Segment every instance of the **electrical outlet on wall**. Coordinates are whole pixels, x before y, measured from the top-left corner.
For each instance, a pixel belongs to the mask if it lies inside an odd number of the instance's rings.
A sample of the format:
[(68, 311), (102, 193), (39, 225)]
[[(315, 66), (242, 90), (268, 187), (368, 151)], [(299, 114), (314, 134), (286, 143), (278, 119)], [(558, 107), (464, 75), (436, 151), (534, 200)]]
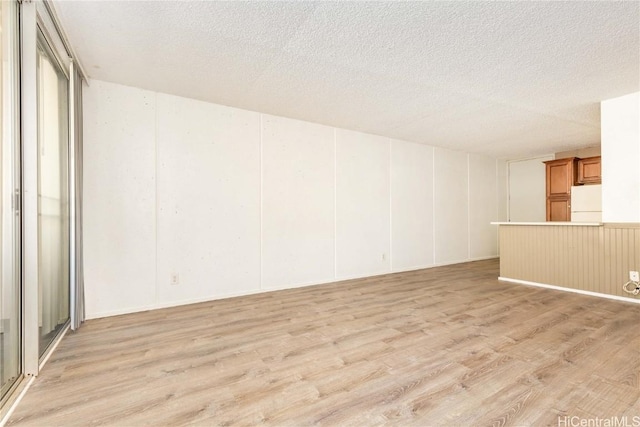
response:
[(630, 281), (636, 282), (640, 282), (640, 273), (637, 271), (629, 271), (629, 277)]
[(179, 283), (179, 275), (176, 273), (172, 273), (170, 277), (170, 284), (173, 285), (178, 285)]

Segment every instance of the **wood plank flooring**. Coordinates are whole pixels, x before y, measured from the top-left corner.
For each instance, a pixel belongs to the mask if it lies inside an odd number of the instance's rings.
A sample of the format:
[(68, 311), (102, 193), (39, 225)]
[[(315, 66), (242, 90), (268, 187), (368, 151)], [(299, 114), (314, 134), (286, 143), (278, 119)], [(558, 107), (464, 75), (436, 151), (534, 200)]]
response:
[(547, 425), (558, 426), (558, 417), (605, 418), (626, 416), (630, 424), (640, 413), (640, 305), (498, 282), (498, 261), (490, 260), (223, 300), (89, 321), (79, 331), (66, 336), (10, 420), (8, 426), (41, 426), (110, 425), (114, 426), (245, 425), (301, 426), (315, 424), (332, 426), (395, 425), (406, 426)]

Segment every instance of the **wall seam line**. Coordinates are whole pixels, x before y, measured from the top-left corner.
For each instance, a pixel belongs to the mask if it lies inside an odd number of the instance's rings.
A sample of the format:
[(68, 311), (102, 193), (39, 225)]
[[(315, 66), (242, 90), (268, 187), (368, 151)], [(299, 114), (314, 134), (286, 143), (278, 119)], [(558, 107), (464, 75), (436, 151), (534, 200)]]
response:
[(334, 158), (334, 208), (334, 269), (334, 279), (337, 279), (337, 128), (333, 127)]
[[(500, 164), (498, 159), (495, 159), (495, 169), (496, 185), (495, 192), (496, 190), (495, 209), (495, 216), (498, 221), (501, 221), (500, 202), (501, 198), (500, 185)], [(499, 258), (499, 229), (500, 228), (496, 227), (495, 239), (496, 245), (496, 254)]]
[(159, 303), (159, 289), (158, 258), (158, 192), (158, 125), (158, 95), (157, 91), (154, 95), (155, 99), (154, 106), (154, 116), (155, 120), (154, 133), (154, 183), (155, 188), (154, 201), (155, 207), (154, 218), (155, 222), (154, 227), (155, 242), (154, 246), (155, 274), (154, 280), (155, 284), (155, 302), (156, 307)]
[(259, 290), (263, 290), (263, 206), (264, 202), (263, 189), (263, 176), (264, 172), (263, 161), (263, 114), (259, 114), (259, 127), (260, 125), (259, 134), (259, 166), (260, 174), (259, 181), (260, 179), (259, 200), (260, 207), (259, 218), (259, 268)]
[(470, 179), (470, 155), (471, 154), (467, 153), (467, 240), (468, 245), (467, 250), (468, 250), (467, 257), (468, 260), (471, 259), (471, 222), (470, 218), (471, 210), (471, 202)]
[(393, 258), (392, 254), (393, 242), (393, 233), (392, 229), (393, 219), (392, 210), (393, 204), (392, 179), (392, 142), (391, 138), (388, 138), (388, 142), (389, 146), (388, 149), (389, 185), (389, 246), (388, 250), (389, 264), (389, 271), (393, 273)]
[(510, 168), (511, 162), (512, 161), (508, 160), (505, 165), (506, 171), (506, 205), (507, 203), (506, 210), (506, 220), (507, 222), (511, 221), (511, 216), (510, 197), (511, 193), (510, 180)]
[(435, 147), (431, 147), (432, 149), (432, 204), (431, 208), (433, 221), (432, 222), (432, 244), (433, 248), (432, 261), (433, 265), (436, 265), (436, 173), (435, 169), (436, 157), (436, 151)]

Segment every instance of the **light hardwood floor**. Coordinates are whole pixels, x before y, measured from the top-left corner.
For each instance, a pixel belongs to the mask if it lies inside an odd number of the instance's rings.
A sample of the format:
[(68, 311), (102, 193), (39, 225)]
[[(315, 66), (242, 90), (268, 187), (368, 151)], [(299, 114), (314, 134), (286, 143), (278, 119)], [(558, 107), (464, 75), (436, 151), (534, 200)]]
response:
[(216, 425), (450, 425), (558, 425), (558, 417), (574, 416), (586, 419), (627, 416), (629, 424), (640, 414), (640, 305), (498, 282), (498, 261), (491, 260), (230, 299), (89, 321), (77, 332), (66, 336), (10, 420), (8, 426), (95, 425), (133, 426)]

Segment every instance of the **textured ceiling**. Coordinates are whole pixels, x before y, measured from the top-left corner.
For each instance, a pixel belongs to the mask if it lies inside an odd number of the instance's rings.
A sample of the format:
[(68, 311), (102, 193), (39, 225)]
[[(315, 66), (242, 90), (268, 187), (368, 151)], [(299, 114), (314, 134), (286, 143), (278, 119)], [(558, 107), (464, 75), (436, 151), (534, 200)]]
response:
[(516, 158), (600, 144), (599, 101), (640, 90), (640, 2), (537, 2), (454, 1), (450, 2), (330, 2), (98, 1), (55, 1), (55, 6), (77, 54), (91, 78), (370, 133), (433, 145), (509, 158)]

